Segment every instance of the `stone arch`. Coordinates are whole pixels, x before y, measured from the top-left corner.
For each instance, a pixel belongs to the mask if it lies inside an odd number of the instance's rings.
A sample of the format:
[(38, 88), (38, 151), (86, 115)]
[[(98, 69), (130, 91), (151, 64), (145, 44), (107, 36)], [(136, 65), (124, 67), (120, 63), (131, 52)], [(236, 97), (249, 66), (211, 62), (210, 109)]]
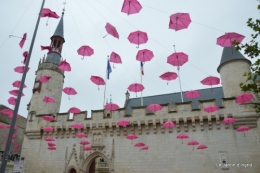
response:
[(98, 157), (101, 157), (108, 163), (109, 167), (109, 172), (111, 172), (112, 173), (114, 168), (113, 161), (113, 160), (108, 158), (105, 154), (99, 151), (94, 151), (96, 152), (91, 153), (84, 161), (82, 165), (82, 169), (81, 170), (85, 173), (89, 173), (90, 166), (91, 164), (94, 160), (95, 159)]
[(79, 173), (79, 168), (78, 170), (75, 166), (71, 166), (67, 168), (66, 173), (71, 173), (69, 172), (73, 169), (76, 170), (77, 173)]

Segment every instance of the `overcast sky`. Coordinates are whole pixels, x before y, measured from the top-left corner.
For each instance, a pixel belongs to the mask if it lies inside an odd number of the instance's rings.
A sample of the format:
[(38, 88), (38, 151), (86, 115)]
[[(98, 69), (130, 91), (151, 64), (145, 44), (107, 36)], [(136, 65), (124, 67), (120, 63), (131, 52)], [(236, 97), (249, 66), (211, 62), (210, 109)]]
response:
[[(74, 87), (78, 93), (69, 100), (67, 95), (63, 94), (60, 112), (65, 112), (74, 105), (82, 110), (87, 110), (89, 117), (91, 110), (103, 109), (104, 85), (99, 88), (89, 80), (92, 75), (102, 76), (105, 80), (107, 57), (112, 51), (117, 52), (121, 57), (124, 64), (117, 64), (110, 75), (110, 80), (107, 81), (106, 99), (111, 93), (113, 102), (123, 107), (125, 99), (125, 93), (129, 85), (136, 82), (140, 83), (140, 63), (135, 58), (138, 50), (145, 49), (151, 49), (155, 56), (151, 61), (144, 64), (143, 84), (145, 88), (142, 96), (158, 95), (180, 91), (178, 79), (167, 83), (158, 77), (168, 71), (177, 72), (177, 68), (167, 64), (167, 57), (175, 51), (172, 45), (176, 45), (176, 52), (183, 52), (189, 55), (189, 61), (181, 67), (180, 73), (183, 91), (206, 88), (200, 81), (210, 75), (220, 77), (217, 71), (223, 48), (216, 44), (216, 38), (228, 32), (237, 32), (247, 37), (242, 43), (250, 41), (251, 29), (246, 26), (247, 18), (260, 18), (257, 10), (258, 0), (202, 0), (198, 1), (186, 0), (163, 0), (159, 1), (139, 0), (143, 7), (139, 14), (128, 15), (120, 11), (124, 0), (68, 0), (65, 7), (64, 26), (66, 42), (63, 47), (62, 55), (71, 65), (73, 71), (65, 73), (65, 80), (64, 87)], [(7, 100), (11, 96), (8, 92), (13, 89), (12, 84), (15, 80), (20, 80), (22, 75), (14, 72), (14, 67), (22, 65), (22, 53), (29, 49), (33, 32), (41, 4), (41, 0), (25, 0), (21, 1), (13, 0), (0, 0), (0, 53), (1, 57), (0, 66), (0, 103), (13, 109), (15, 107), (8, 104)], [(27, 117), (26, 106), (32, 97), (32, 89), (39, 60), (43, 57), (46, 51), (40, 51), (40, 45), (49, 45), (51, 36), (60, 20), (50, 18), (46, 27), (47, 18), (41, 18), (40, 24), (33, 50), (29, 67), (31, 68), (27, 75), (25, 84), (29, 87), (24, 89), (19, 112), (22, 116)], [(168, 29), (169, 16), (178, 12), (189, 13), (192, 21), (188, 29), (176, 31)], [(147, 32), (149, 40), (138, 49), (126, 39), (129, 33), (137, 30)], [(64, 0), (46, 0), (44, 8), (49, 8), (61, 15)], [(81, 56), (77, 54), (77, 49), (83, 45), (88, 45), (94, 49), (94, 55), (81, 60)], [(120, 34), (119, 40), (109, 35), (103, 38), (106, 34), (105, 26), (107, 22), (115, 26)], [(21, 36), (26, 32), (28, 38), (23, 49), (18, 46), (20, 39), (7, 37), (10, 35)], [(131, 98), (136, 97), (135, 93), (130, 93)]]

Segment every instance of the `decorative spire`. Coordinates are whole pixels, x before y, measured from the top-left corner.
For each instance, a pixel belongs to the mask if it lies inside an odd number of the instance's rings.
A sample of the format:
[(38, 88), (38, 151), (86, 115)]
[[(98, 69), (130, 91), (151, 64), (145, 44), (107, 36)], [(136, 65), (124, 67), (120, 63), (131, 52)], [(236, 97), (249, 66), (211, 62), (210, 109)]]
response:
[(64, 13), (65, 10), (63, 10), (61, 18), (57, 27), (52, 37), (51, 36), (51, 40), (53, 37), (59, 37), (63, 38), (63, 44), (65, 42), (64, 35), (63, 19)]

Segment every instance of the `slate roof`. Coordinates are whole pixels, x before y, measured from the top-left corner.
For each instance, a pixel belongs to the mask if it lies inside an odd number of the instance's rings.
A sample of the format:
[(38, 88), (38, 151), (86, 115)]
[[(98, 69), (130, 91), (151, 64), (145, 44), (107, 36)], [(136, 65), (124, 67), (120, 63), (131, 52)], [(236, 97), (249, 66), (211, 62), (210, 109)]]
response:
[(230, 62), (228, 61), (239, 60), (245, 60), (249, 62), (251, 65), (251, 61), (247, 59), (238, 51), (237, 51), (235, 47), (224, 47), (222, 54), (221, 60), (219, 65), (217, 69), (218, 73), (219, 71), (221, 66), (225, 63)]
[(62, 13), (62, 15), (58, 25), (52, 37), (57, 36), (59, 36), (63, 38), (65, 43), (64, 34), (63, 19), (64, 13)]
[[(221, 107), (222, 105), (222, 98), (224, 98), (224, 95), (222, 87), (216, 87), (211, 89), (212, 88), (197, 90), (198, 91), (199, 91), (201, 95), (200, 97), (193, 99), (192, 106), (193, 106), (193, 109), (198, 109), (198, 100), (205, 100), (216, 99), (216, 102), (217, 106)], [(143, 97), (143, 105), (146, 106), (150, 105), (151, 104), (164, 104), (181, 103), (181, 96), (180, 92), (176, 93), (172, 93), (159, 95)], [(137, 107), (141, 106), (141, 98), (130, 98), (127, 102), (125, 107), (126, 115), (131, 115), (131, 107)], [(186, 102), (192, 101), (192, 99), (189, 99), (184, 97), (185, 98), (183, 98), (185, 103)], [(184, 96), (184, 94), (186, 91), (185, 92), (184, 90), (183, 95)]]

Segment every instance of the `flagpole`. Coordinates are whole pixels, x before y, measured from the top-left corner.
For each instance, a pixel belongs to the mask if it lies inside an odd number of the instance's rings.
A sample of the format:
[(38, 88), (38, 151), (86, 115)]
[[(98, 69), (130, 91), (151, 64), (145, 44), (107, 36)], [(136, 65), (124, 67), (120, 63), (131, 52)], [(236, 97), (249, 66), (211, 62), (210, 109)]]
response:
[(179, 69), (180, 69), (178, 65), (177, 70), (178, 68), (178, 73), (179, 83), (180, 87), (181, 97), (182, 103), (183, 101), (183, 95), (182, 90), (180, 77), (179, 73)]
[[(141, 93), (141, 106), (143, 106), (143, 101), (142, 90)], [(141, 79), (141, 85), (142, 83), (142, 69), (143, 71), (142, 66), (140, 71)], [(142, 63), (142, 62), (141, 61), (141, 63)]]
[[(107, 81), (108, 75), (108, 66), (106, 70), (106, 74), (105, 85), (104, 94), (103, 107), (105, 106), (105, 102), (106, 90)], [(109, 59), (108, 60), (109, 56), (110, 55), (107, 55), (107, 62)]]
[(25, 64), (24, 71), (22, 77), (16, 102), (14, 110), (10, 128), (9, 132), (5, 149), (4, 154), (1, 165), (0, 172), (0, 173), (4, 173), (6, 169), (6, 165), (8, 160), (8, 155), (10, 150), (12, 138), (13, 134), (15, 130), (14, 128), (16, 121), (18, 110), (20, 105), (21, 95), (22, 97), (22, 92), (26, 76), (32, 52), (38, 28), (40, 20), (40, 18), (45, 1), (46, 0), (43, 0), (42, 3), (37, 21), (32, 39), (29, 50), (28, 56)]

